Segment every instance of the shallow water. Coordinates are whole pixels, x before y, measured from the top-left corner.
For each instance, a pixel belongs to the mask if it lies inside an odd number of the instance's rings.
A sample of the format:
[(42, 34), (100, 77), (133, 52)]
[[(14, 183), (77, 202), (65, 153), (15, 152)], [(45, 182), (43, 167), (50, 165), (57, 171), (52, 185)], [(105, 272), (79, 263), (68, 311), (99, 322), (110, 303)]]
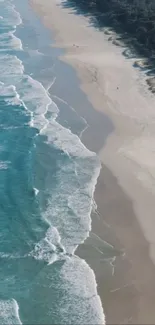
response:
[(55, 79), (53, 67), (56, 63), (59, 50), (49, 47), (50, 39), (48, 34), (30, 8), (27, 1), (12, 0), (4, 1), (0, 0), (0, 7), (1, 16), (0, 21), (0, 129), (0, 270), (0, 324), (73, 324), (97, 324), (105, 322), (100, 299), (97, 294), (95, 277), (93, 272), (85, 261), (74, 255), (76, 247), (86, 239), (91, 228), (91, 222), (90, 215), (93, 204), (93, 195), (96, 183), (100, 170), (100, 163), (95, 153), (91, 152), (82, 144), (78, 135), (85, 126), (82, 118), (77, 120), (76, 135), (58, 122), (59, 107), (51, 100), (48, 91)]

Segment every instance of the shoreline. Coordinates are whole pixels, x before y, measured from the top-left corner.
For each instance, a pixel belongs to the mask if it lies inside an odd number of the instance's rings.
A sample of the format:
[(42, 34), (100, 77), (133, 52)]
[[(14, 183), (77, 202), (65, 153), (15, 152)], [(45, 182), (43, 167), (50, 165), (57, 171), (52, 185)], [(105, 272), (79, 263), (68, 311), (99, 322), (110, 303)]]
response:
[[(144, 83), (137, 71), (133, 71), (131, 63), (123, 58), (120, 49), (107, 42), (104, 34), (88, 26), (88, 19), (76, 15), (69, 9), (62, 9), (59, 2), (55, 1), (50, 5), (48, 1), (36, 0), (31, 0), (36, 11), (43, 19), (44, 25), (53, 31), (56, 42), (56, 46), (65, 49), (65, 55), (59, 58), (74, 67), (81, 82), (80, 87), (88, 97), (93, 106), (97, 111), (91, 127), (84, 132), (82, 139), (87, 148), (98, 153), (103, 165), (95, 191), (95, 199), (100, 213), (92, 213), (92, 231), (89, 238), (75, 251), (88, 262), (95, 272), (99, 292), (108, 323), (114, 324), (119, 323), (154, 324), (155, 314), (153, 303), (155, 297), (154, 278), (154, 263), (153, 241), (154, 235), (153, 226), (154, 196), (152, 179), (147, 170), (152, 157), (142, 165), (139, 173), (139, 167), (145, 156), (145, 150), (151, 139), (153, 141), (154, 129), (154, 114), (151, 109), (152, 105), (155, 101), (152, 96), (148, 94), (146, 87), (144, 92)], [(109, 116), (115, 126), (115, 130), (109, 136), (104, 146), (103, 132), (101, 132), (102, 124), (96, 131), (98, 116), (103, 112)], [(111, 259), (107, 261), (105, 256), (101, 263), (102, 248), (106, 247), (111, 254)], [(95, 244), (94, 233), (100, 237), (103, 245)], [(136, 101), (142, 109), (140, 117), (136, 105)], [(75, 28), (73, 32), (68, 35), (69, 26)], [(125, 73), (120, 66), (126, 63)], [(95, 245), (99, 245), (101, 252), (97, 252)], [(94, 131), (100, 136), (93, 139)], [(129, 77), (128, 83), (125, 79), (127, 72)], [(148, 211), (149, 217), (147, 221), (145, 216)], [(147, 152), (151, 155), (152, 146)], [(146, 108), (149, 108), (146, 119)], [(136, 152), (140, 146), (141, 152)], [(150, 103), (146, 105), (149, 97)], [(129, 90), (128, 98), (125, 97)], [(130, 100), (127, 106), (127, 99)], [(114, 53), (111, 51), (115, 48)], [(151, 173), (153, 168), (152, 162)]]

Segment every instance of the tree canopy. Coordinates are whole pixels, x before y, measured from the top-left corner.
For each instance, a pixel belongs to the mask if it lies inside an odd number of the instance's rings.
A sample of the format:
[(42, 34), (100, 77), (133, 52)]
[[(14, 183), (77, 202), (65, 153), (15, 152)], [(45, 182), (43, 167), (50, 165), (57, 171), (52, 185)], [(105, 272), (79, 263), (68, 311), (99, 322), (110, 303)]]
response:
[(123, 34), (133, 38), (135, 40), (135, 44), (141, 51), (150, 56), (155, 54), (155, 0), (68, 0), (68, 2), (72, 3), (86, 12), (89, 13), (97, 19), (99, 25), (102, 26), (107, 25), (111, 26), (118, 31)]

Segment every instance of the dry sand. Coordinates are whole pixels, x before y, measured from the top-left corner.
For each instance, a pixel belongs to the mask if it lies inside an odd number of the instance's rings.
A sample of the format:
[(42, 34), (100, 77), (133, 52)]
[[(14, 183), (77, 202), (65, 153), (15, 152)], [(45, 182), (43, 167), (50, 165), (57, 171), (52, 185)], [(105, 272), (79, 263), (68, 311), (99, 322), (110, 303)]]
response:
[[(138, 69), (133, 68), (134, 59), (126, 59), (122, 54), (122, 48), (113, 44), (108, 40), (109, 36), (90, 25), (89, 18), (77, 15), (72, 8), (65, 8), (65, 3), (55, 0), (31, 0), (32, 5), (42, 18), (45, 25), (52, 30), (52, 35), (56, 41), (55, 46), (65, 49), (65, 54), (61, 59), (73, 66), (76, 70), (81, 82), (81, 89), (85, 92), (96, 111), (103, 112), (108, 115), (114, 124), (115, 129), (102, 148), (98, 151), (103, 167), (95, 193), (95, 197), (100, 215), (94, 214), (93, 219), (93, 232), (83, 247), (79, 249), (80, 255), (85, 257), (95, 270), (98, 284), (98, 290), (102, 299), (108, 323), (137, 324), (155, 324), (155, 310), (154, 305), (155, 295), (155, 185), (155, 96), (147, 89), (145, 77)], [(111, 248), (111, 258), (106, 261), (101, 259), (101, 254), (97, 258), (96, 249), (90, 253), (90, 247), (95, 247), (95, 238), (96, 234), (104, 240), (103, 245), (106, 245), (105, 241), (109, 242), (112, 246), (107, 244), (108, 256)], [(96, 128), (96, 132), (100, 133), (100, 129)], [(89, 140), (87, 144), (89, 148)]]

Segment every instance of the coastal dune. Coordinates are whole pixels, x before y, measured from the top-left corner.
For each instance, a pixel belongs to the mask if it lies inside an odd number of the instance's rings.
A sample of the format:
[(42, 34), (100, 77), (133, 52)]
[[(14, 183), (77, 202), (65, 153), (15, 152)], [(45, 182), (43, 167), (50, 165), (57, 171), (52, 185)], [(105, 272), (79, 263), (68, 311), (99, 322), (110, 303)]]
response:
[[(95, 272), (99, 290), (108, 323), (154, 324), (155, 320), (154, 302), (155, 298), (155, 220), (154, 216), (155, 206), (155, 139), (155, 97), (148, 88), (145, 75), (140, 69), (134, 68), (135, 58), (128, 59), (122, 54), (124, 47), (114, 45), (109, 39), (109, 34), (95, 28), (90, 22), (90, 18), (77, 14), (75, 10), (66, 6), (66, 2), (62, 2), (58, 0), (31, 0), (32, 6), (41, 17), (46, 27), (50, 29), (56, 43), (51, 46), (65, 49), (64, 54), (60, 59), (75, 68), (80, 81), (80, 86), (97, 112), (106, 114), (112, 121), (114, 129), (103, 144), (97, 151), (103, 166), (96, 189), (95, 198), (100, 216), (99, 220), (93, 215), (92, 231), (123, 252), (114, 261), (115, 271), (108, 280), (113, 278), (112, 285), (109, 290), (109, 295), (105, 296), (105, 286), (101, 263), (89, 257), (88, 262), (92, 265)], [(80, 256), (87, 258), (87, 249), (90, 239), (79, 249)], [(83, 141), (87, 147), (91, 148), (90, 140), (85, 141), (85, 134), (83, 134)], [(94, 131), (101, 134), (101, 126)], [(108, 224), (109, 230), (105, 231), (105, 223)], [(93, 120), (90, 127), (93, 128)]]

